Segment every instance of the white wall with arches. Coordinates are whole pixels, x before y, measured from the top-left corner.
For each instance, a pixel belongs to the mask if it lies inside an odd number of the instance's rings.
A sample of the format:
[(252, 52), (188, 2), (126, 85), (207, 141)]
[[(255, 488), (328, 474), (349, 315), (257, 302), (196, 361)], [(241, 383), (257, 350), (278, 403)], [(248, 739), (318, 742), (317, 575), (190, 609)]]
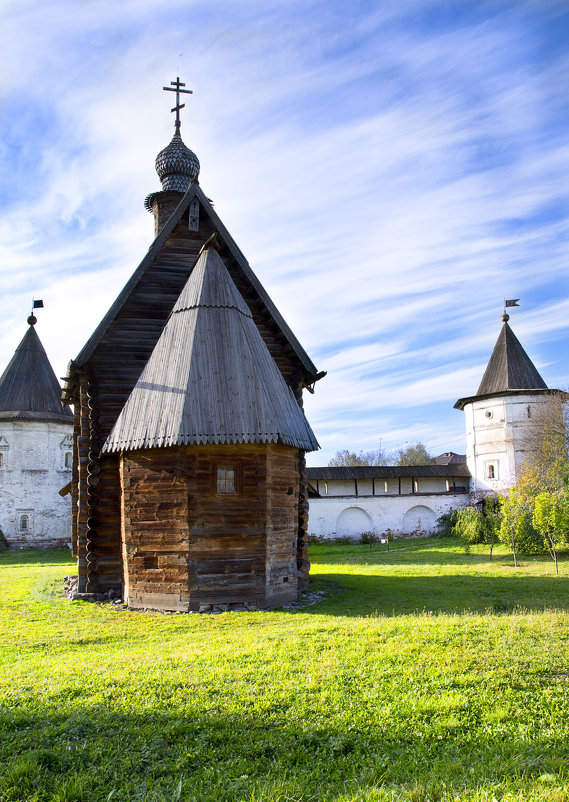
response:
[(376, 531), (379, 535), (390, 529), (394, 536), (414, 535), (428, 535), (434, 533), (437, 517), (450, 510), (468, 504), (468, 493), (446, 494), (415, 494), (399, 496), (376, 496), (372, 497), (332, 496), (309, 499), (309, 534), (322, 538), (350, 537), (357, 540), (364, 531)]

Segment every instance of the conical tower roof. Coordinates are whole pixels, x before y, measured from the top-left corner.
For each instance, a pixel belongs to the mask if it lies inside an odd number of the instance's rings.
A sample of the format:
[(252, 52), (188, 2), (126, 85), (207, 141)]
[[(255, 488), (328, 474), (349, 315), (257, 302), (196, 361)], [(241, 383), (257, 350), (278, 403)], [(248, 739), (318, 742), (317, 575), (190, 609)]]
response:
[(72, 422), (73, 418), (70, 408), (61, 404), (61, 388), (41, 342), (34, 328), (35, 317), (28, 318), (29, 328), (18, 346), (12, 359), (0, 378), (0, 420), (12, 419)]
[(503, 325), (476, 395), (468, 398), (460, 399), (456, 402), (455, 407), (462, 409), (464, 405), (482, 397), (493, 396), (505, 394), (548, 391), (547, 385), (508, 324), (509, 315), (503, 315)]
[(525, 390), (548, 389), (546, 384), (510, 327), (506, 319), (503, 325), (489, 362), (477, 392), (477, 396), (516, 390)]
[(103, 451), (117, 451), (191, 444), (265, 443), (277, 441), (308, 451), (320, 448), (304, 415), (263, 340), (247, 305), (237, 289), (216, 249), (205, 245), (190, 276), (142, 373), (104, 446)]

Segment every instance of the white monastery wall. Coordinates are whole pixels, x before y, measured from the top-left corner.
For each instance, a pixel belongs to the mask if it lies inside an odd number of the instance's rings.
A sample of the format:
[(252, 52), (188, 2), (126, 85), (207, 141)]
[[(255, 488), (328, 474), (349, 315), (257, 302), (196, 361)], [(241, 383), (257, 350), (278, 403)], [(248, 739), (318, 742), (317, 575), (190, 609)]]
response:
[(71, 480), (72, 423), (49, 421), (0, 420), (0, 526), (10, 546), (51, 546), (67, 544), (71, 538), (71, 495), (61, 497), (58, 491)]
[(352, 494), (347, 496), (313, 498), (309, 499), (309, 534), (324, 538), (347, 536), (357, 539), (364, 531), (374, 531), (381, 534), (390, 529), (396, 537), (405, 534), (430, 534), (434, 532), (437, 518), (442, 514), (454, 508), (467, 505), (469, 500), (468, 493), (445, 494), (439, 493), (430, 494), (425, 493), (391, 496), (381, 495), (361, 497), (356, 497)]

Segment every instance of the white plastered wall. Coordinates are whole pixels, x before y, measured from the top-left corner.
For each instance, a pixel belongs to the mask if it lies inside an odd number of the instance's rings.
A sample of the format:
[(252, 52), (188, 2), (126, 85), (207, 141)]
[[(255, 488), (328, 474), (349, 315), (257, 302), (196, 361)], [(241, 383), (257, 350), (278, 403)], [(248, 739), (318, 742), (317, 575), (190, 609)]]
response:
[(405, 534), (432, 534), (437, 517), (450, 510), (468, 504), (468, 493), (442, 494), (415, 493), (401, 496), (385, 496), (364, 497), (328, 495), (322, 498), (310, 498), (309, 503), (309, 518), (308, 533), (321, 538), (334, 538), (340, 536), (347, 536), (357, 539), (363, 531), (371, 530), (381, 535), (389, 529), (396, 537)]
[(73, 423), (15, 420), (11, 421), (0, 421), (0, 452), (1, 456), (0, 477), (0, 526), (10, 546), (38, 546), (43, 547), (67, 544), (71, 538), (71, 495), (63, 497), (57, 492), (71, 480), (71, 465), (68, 455), (66, 467), (66, 456), (72, 452), (71, 440)]
[(474, 494), (479, 495), (505, 491), (516, 483), (518, 471), (527, 450), (527, 438), (528, 432), (538, 414), (539, 407), (550, 402), (550, 395), (526, 394), (520, 394), (481, 399), (465, 405), (464, 409), (466, 425), (466, 445), (467, 463), (472, 476), (471, 489)]

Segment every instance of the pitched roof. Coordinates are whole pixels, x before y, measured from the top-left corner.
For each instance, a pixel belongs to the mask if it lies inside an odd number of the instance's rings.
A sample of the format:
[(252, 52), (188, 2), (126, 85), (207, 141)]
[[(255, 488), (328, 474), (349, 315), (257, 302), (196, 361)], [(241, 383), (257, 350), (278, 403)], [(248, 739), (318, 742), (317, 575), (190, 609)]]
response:
[(434, 477), (447, 478), (470, 477), (470, 471), (465, 463), (442, 465), (410, 466), (347, 466), (317, 467), (307, 468), (307, 475), (309, 480), (323, 480), (327, 481), (338, 480), (355, 480), (400, 478), (423, 478)]
[(317, 379), (317, 369), (304, 350), (284, 320), (237, 245), (214, 210), (211, 203), (195, 180), (182, 197), (179, 204), (150, 247), (146, 255), (125, 286), (95, 331), (72, 364), (73, 368), (82, 366), (88, 361), (108, 330), (112, 327), (120, 312), (147, 271), (152, 268), (156, 258), (181, 220), (193, 200), (197, 199), (209, 218), (220, 240), (224, 243), (248, 287), (252, 296), (256, 298), (268, 314), (301, 365), (310, 381)]
[(482, 395), (509, 390), (538, 389), (547, 389), (547, 386), (507, 322), (504, 323), (476, 395)]
[(31, 324), (16, 350), (13, 357), (0, 378), (0, 419), (45, 420), (72, 422), (73, 418), (70, 408), (61, 404), (61, 387), (51, 366), (46, 353), (33, 325)]
[(436, 464), (441, 465), (447, 465), (466, 464), (466, 454), (458, 454), (454, 452), (446, 452), (441, 454), (436, 457)]
[(104, 446), (103, 452), (189, 444), (221, 443), (280, 442), (309, 451), (319, 447), (303, 412), (269, 352), (253, 320), (251, 312), (235, 286), (221, 258), (214, 247), (206, 247), (201, 254), (140, 377), (121, 412)]
[(481, 397), (522, 392), (541, 393), (548, 390), (546, 384), (505, 319), (476, 395), (458, 400), (454, 407), (461, 409), (467, 404)]

